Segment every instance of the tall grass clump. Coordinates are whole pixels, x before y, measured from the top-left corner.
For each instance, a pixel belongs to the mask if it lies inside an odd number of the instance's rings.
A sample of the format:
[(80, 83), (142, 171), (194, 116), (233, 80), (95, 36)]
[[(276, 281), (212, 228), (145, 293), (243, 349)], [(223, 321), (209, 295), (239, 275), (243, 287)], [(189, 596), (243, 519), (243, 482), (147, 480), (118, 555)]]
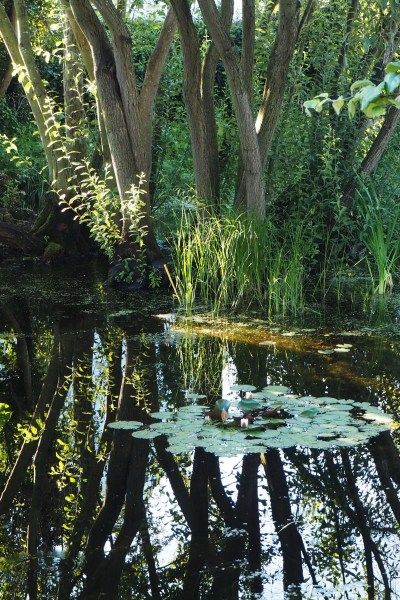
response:
[(367, 250), (366, 260), (375, 291), (379, 294), (384, 294), (393, 288), (393, 276), (400, 261), (400, 206), (395, 198), (386, 198), (384, 202), (371, 181), (367, 186), (361, 179), (359, 183), (358, 196), (359, 201), (358, 205), (363, 223), (363, 230), (360, 236)]
[(174, 245), (174, 268), (178, 298), (183, 309), (190, 313), (197, 302), (214, 313), (241, 308), (257, 307), (272, 313), (296, 312), (304, 308), (305, 282), (308, 276), (311, 259), (315, 245), (311, 243), (306, 221), (294, 218), (278, 229), (271, 219), (262, 220), (244, 215), (231, 215), (217, 216), (202, 212), (195, 215), (184, 212)]

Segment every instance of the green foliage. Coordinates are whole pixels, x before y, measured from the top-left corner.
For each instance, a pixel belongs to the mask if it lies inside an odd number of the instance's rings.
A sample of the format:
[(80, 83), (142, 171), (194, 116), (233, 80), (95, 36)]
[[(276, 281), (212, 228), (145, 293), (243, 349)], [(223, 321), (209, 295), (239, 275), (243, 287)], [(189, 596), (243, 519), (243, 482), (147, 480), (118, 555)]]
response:
[(374, 118), (382, 116), (390, 104), (400, 109), (400, 61), (393, 61), (388, 64), (385, 69), (386, 74), (382, 82), (377, 85), (373, 84), (369, 79), (358, 80), (353, 83), (350, 88), (351, 96), (348, 98), (341, 97), (336, 100), (332, 100), (326, 92), (322, 93), (303, 103), (304, 108), (307, 114), (311, 117), (311, 111), (321, 112), (324, 106), (328, 103), (332, 104), (336, 113), (339, 114), (346, 101), (348, 101), (348, 112), (350, 119), (354, 118), (358, 107), (368, 118)]
[(81, 172), (80, 178), (81, 188), (71, 187), (72, 192), (71, 197), (61, 198), (61, 203), (65, 205), (63, 211), (72, 209), (79, 222), (88, 226), (91, 236), (97, 243), (106, 256), (110, 258), (114, 257), (115, 249), (120, 239), (120, 229), (118, 225), (119, 198), (109, 187), (110, 176), (106, 173), (102, 178), (88, 163), (81, 165), (75, 165), (75, 169)]
[(359, 202), (358, 206), (361, 217), (361, 221), (364, 225), (361, 237), (368, 251), (366, 259), (375, 290), (379, 294), (383, 294), (392, 289), (393, 285), (393, 275), (399, 263), (400, 257), (400, 207), (397, 200), (387, 199), (383, 202), (373, 183), (366, 184), (360, 180), (358, 194)]
[(48, 182), (45, 174), (46, 168), (44, 153), (34, 125), (17, 117), (4, 101), (0, 99), (0, 122), (7, 124), (7, 129), (1, 127), (0, 140), (0, 206), (20, 206), (38, 211), (43, 207), (49, 188)]
[(269, 219), (261, 221), (243, 215), (218, 217), (203, 212), (197, 217), (183, 212), (181, 228), (175, 241), (174, 254), (174, 265), (179, 302), (186, 311), (191, 311), (196, 300), (208, 306), (216, 314), (223, 310), (259, 305), (272, 313), (296, 312), (302, 309), (304, 302), (304, 287), (316, 250), (316, 242), (308, 225), (308, 220), (296, 216), (280, 229)]

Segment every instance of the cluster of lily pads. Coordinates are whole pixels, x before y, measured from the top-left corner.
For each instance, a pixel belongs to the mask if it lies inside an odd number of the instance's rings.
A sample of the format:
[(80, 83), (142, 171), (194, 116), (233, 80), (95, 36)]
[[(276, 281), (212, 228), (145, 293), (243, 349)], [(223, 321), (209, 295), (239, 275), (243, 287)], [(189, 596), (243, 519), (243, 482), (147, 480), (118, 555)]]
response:
[[(173, 411), (163, 411), (151, 413), (154, 423), (146, 426), (139, 421), (119, 421), (108, 425), (115, 429), (130, 429), (134, 438), (150, 440), (162, 435), (168, 435), (169, 451), (175, 454), (185, 453), (196, 447), (200, 447), (221, 457), (234, 456), (241, 454), (265, 452), (268, 448), (287, 448), (298, 446), (320, 449), (352, 446), (366, 442), (370, 438), (390, 429), (393, 418), (368, 403), (351, 400), (340, 400), (332, 397), (296, 396), (286, 387), (269, 385), (257, 392), (255, 387), (246, 385), (231, 385), (233, 400), (219, 400), (210, 413), (210, 407), (198, 403), (206, 397), (196, 394), (188, 394), (188, 404)], [(278, 414), (271, 417), (274, 408)]]

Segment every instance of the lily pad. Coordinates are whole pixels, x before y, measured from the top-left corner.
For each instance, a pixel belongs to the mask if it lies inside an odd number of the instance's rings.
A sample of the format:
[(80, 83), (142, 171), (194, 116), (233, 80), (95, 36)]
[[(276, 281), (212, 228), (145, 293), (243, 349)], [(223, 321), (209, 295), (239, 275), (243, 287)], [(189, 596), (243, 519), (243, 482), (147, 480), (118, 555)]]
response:
[(138, 429), (144, 425), (142, 422), (136, 421), (124, 421), (123, 420), (114, 422), (108, 424), (108, 428), (113, 429), (129, 430), (133, 430)]
[(269, 386), (265, 386), (262, 390), (264, 393), (264, 391), (270, 394), (275, 394), (273, 395), (280, 394), (285, 394), (290, 392), (290, 388), (287, 387), (289, 386), (277, 385), (267, 385)]
[(318, 352), (319, 354), (328, 355), (334, 354), (334, 350), (328, 349), (326, 350), (318, 350)]
[(160, 419), (171, 419), (175, 417), (175, 413), (171, 411), (159, 411), (150, 413), (151, 418)]
[(338, 346), (340, 347), (335, 347), (334, 352), (339, 353), (346, 353), (350, 352), (350, 348), (344, 347)]
[(233, 384), (235, 385), (231, 385), (230, 388), (232, 391), (245, 392), (252, 392), (256, 391), (257, 388), (256, 387), (252, 385), (242, 384)]
[(149, 440), (154, 439), (162, 434), (156, 431), (151, 430), (147, 429), (149, 430), (141, 430), (135, 431), (132, 433), (132, 437), (139, 439), (144, 439)]

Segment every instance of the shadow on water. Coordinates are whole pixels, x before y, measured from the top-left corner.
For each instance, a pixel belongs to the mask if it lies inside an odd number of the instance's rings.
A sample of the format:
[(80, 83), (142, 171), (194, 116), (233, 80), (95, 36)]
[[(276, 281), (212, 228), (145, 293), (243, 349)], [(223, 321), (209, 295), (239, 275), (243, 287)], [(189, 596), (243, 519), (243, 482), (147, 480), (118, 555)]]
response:
[(190, 326), (151, 316), (159, 310), (168, 310), (168, 300), (128, 296), (102, 288), (96, 276), (71, 272), (60, 277), (34, 278), (22, 285), (10, 276), (3, 286), (0, 311), (0, 487), (0, 599), (109, 599), (228, 600), (268, 598), (294, 600), (317, 598), (372, 599), (399, 598), (400, 457), (397, 429), (387, 430), (356, 445), (337, 444), (325, 449), (303, 445), (282, 448), (266, 445), (262, 452), (224, 456), (224, 452), (208, 452), (206, 444), (174, 454), (169, 451), (169, 420), (162, 420), (163, 435), (133, 438), (132, 431), (107, 427), (115, 421), (138, 421), (150, 431), (161, 420), (157, 413), (200, 402), (212, 408), (221, 398), (232, 397), (232, 384), (287, 386), (294, 397), (308, 396), (365, 402), (397, 415), (400, 384), (399, 337), (376, 334), (370, 328), (332, 327), (285, 329), (261, 321), (212, 324), (197, 318)]

